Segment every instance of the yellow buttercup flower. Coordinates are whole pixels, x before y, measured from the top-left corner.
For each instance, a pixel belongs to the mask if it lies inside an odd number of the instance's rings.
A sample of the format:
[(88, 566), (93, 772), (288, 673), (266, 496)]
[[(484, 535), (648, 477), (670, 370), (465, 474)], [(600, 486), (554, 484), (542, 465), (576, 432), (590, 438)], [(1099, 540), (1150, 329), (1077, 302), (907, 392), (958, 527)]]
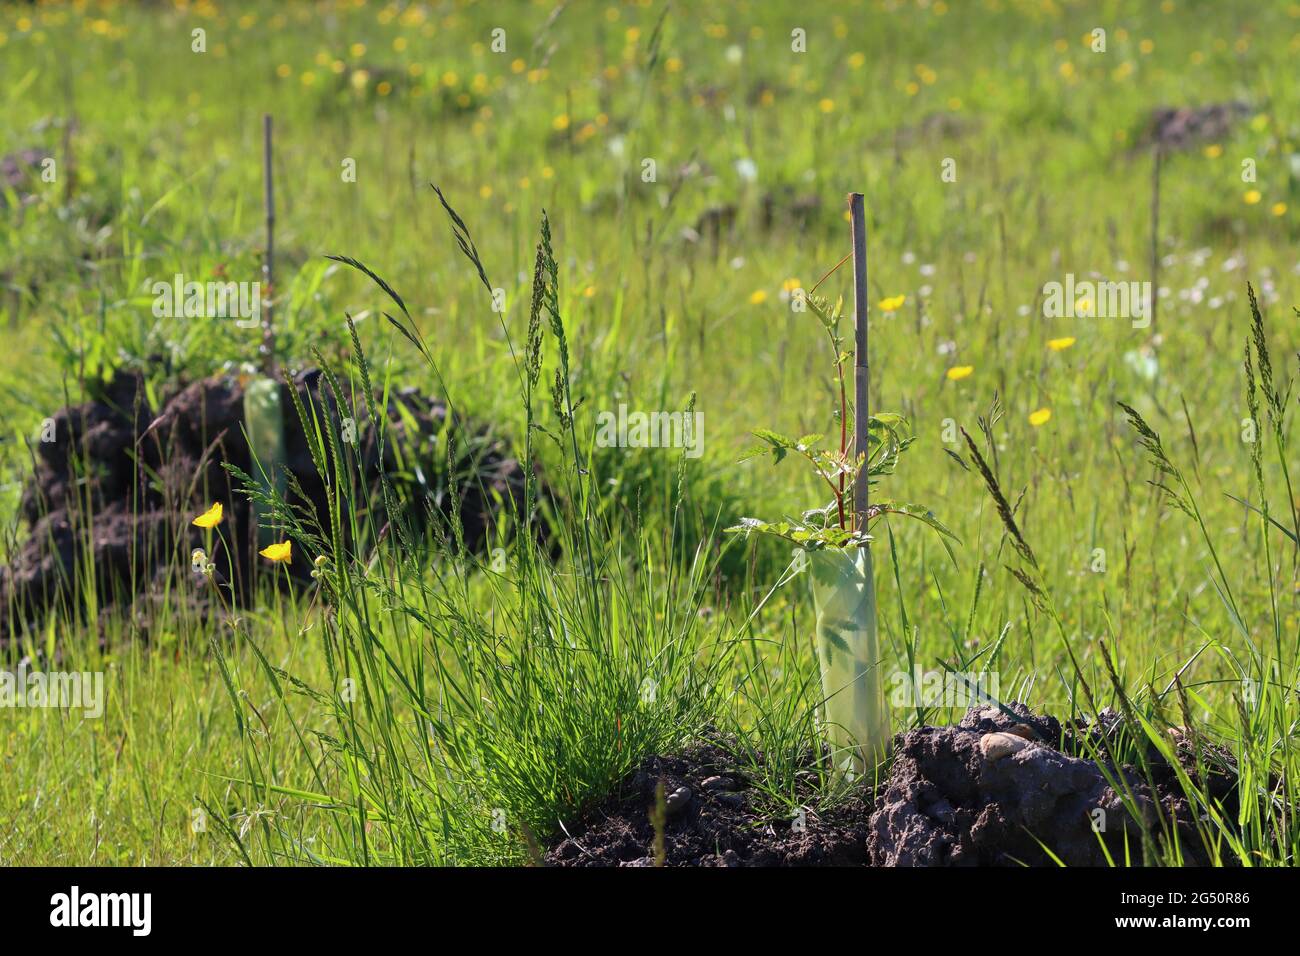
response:
[(1046, 423), (1051, 419), (1052, 413), (1049, 408), (1042, 408), (1032, 412), (1029, 416), (1029, 423), (1034, 427), (1039, 427)]
[(878, 303), (878, 307), (885, 312), (894, 312), (904, 304), (906, 296), (901, 294), (899, 295), (885, 298)]
[(749, 298), (749, 302), (754, 305), (759, 305), (763, 303), (767, 300), (767, 293), (763, 290), (759, 289), (752, 293)]
[(1071, 347), (1076, 341), (1076, 337), (1065, 337), (1050, 339), (1047, 344), (1049, 348), (1054, 351), (1062, 351)]
[(280, 543), (271, 545), (260, 551), (260, 555), (273, 562), (286, 563), (290, 562), (292, 557), (292, 545), (291, 541), (285, 541)]
[(973, 374), (974, 366), (955, 366), (948, 369), (946, 375), (949, 380), (956, 381), (966, 378)]
[(223, 505), (219, 502), (213, 504), (206, 512), (193, 519), (192, 524), (202, 528), (209, 529), (214, 527), (221, 522), (223, 515)]
[(1261, 199), (1263, 194), (1258, 190), (1253, 189), (1246, 192), (1243, 197), (1244, 203), (1251, 205), (1257, 204)]

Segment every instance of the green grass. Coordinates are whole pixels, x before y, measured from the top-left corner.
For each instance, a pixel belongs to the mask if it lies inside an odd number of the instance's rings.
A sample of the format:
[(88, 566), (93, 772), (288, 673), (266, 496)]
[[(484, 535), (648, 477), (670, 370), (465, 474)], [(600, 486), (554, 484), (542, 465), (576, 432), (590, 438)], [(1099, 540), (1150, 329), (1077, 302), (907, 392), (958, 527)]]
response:
[[(844, 194), (867, 194), (871, 302), (905, 294), (901, 309), (871, 315), (872, 407), (906, 414), (918, 438), (893, 486), (900, 499), (929, 503), (961, 540), (954, 566), (932, 534), (907, 521), (876, 529), (881, 641), (898, 666), (998, 670), (1003, 695), (1065, 718), (1113, 705), (1162, 730), (1188, 721), (1235, 754), (1249, 810), (1230, 820), (1205, 806), (1222, 862), (1294, 864), (1299, 601), (1291, 508), (1297, 338), (1297, 87), (1300, 5), (1174, 3), (727, 4), (708, 14), (662, 4), (518, 6), (507, 19), (487, 7), (225, 4), (174, 9), (0, 7), (0, 143), (52, 152), (59, 175), (24, 206), (0, 206), (0, 304), (10, 341), (0, 364), (4, 514), (11, 522), (39, 423), (93, 378), (125, 364), (144, 368), (151, 385), (256, 359), (257, 337), (228, 321), (154, 319), (148, 278), (256, 279), (262, 255), (260, 114), (276, 116), (278, 346), (288, 364), (307, 364), (318, 346), (347, 391), (362, 390), (360, 356), (343, 319), (350, 313), (375, 382), (448, 392), (457, 408), (533, 449), (563, 497), (554, 524), (565, 556), (556, 564), (518, 543), (499, 574), (448, 542), (411, 557), (386, 548), (369, 570), (323, 533), (333, 611), (312, 591), (202, 620), (164, 608), (142, 643), (125, 617), (92, 627), (56, 618), (28, 646), (58, 648), (69, 668), (106, 671), (109, 707), (100, 721), (58, 711), (0, 711), (0, 863), (516, 863), (651, 750), (675, 747), (710, 724), (775, 757), (761, 783), (776, 814), (796, 803), (792, 758), (815, 741), (811, 602), (802, 576), (780, 585), (790, 552), (773, 544), (724, 542), (714, 532), (743, 516), (796, 514), (826, 501), (798, 470), (737, 461), (760, 425), (791, 435), (831, 431), (837, 397), (817, 322), (783, 300), (787, 279), (809, 287), (849, 250)], [(1223, 137), (1165, 157), (1161, 173), (1160, 317), (1146, 330), (1117, 319), (1042, 319), (1040, 290), (1067, 273), (1150, 280), (1151, 155), (1141, 136), (1152, 108), (1244, 99), (1254, 112)], [(705, 455), (590, 447), (600, 409), (683, 409), (692, 393), (705, 421)], [(560, 340), (544, 312), (544, 367), (524, 388), (535, 245), (543, 208), (552, 222), (573, 431), (550, 404)], [(1241, 355), (1254, 333), (1246, 281), (1260, 293), (1277, 400), (1256, 392), (1259, 443), (1241, 440), (1251, 409)], [(326, 254), (364, 261), (402, 295), (438, 369), (380, 315), (396, 307), (372, 281)], [(1017, 558), (986, 487), (957, 428), (974, 435), (1035, 558)], [(490, 285), (506, 290), (502, 314), (458, 250), (432, 181), (468, 223)], [(1154, 465), (1119, 401), (1157, 432), (1165, 466)], [(959, 716), (943, 709), (894, 714), (898, 727)], [(714, 239), (705, 224), (710, 209), (734, 220)], [(818, 291), (850, 296), (844, 268)], [(1149, 862), (1179, 862), (1168, 845), (1144, 848)], [(1095, 26), (1108, 30), (1104, 55), (1083, 42)], [(807, 54), (790, 52), (793, 28), (807, 30)], [(507, 53), (491, 52), (493, 28), (506, 28)], [(194, 28), (206, 29), (207, 53), (190, 52)], [(1254, 159), (1258, 182), (1241, 181), (1242, 159)], [(1038, 600), (1004, 566), (1032, 577)]]

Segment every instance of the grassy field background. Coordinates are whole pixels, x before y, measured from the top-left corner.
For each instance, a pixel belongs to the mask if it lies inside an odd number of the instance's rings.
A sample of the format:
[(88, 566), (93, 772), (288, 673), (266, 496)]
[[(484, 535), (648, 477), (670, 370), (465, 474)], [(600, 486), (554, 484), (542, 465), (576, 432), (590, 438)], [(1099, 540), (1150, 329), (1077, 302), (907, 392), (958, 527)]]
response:
[[(95, 4), (0, 6), (0, 152), (39, 146), (57, 159), (58, 178), (4, 204), (0, 270), (8, 345), (0, 359), (5, 514), (12, 517), (39, 423), (109, 368), (140, 366), (154, 384), (255, 359), (256, 335), (227, 321), (155, 319), (149, 278), (257, 279), (261, 253), (261, 114), (276, 117), (278, 322), (285, 362), (307, 365), (310, 345), (346, 365), (350, 312), (376, 377), (437, 390), (424, 359), (379, 316), (393, 306), (371, 281), (323, 256), (352, 255), (380, 273), (407, 301), (460, 409), (521, 444), (526, 428), (509, 345), (524, 336), (538, 224), (544, 207), (554, 233), (580, 435), (589, 442), (600, 409), (682, 409), (692, 391), (705, 422), (705, 456), (694, 462), (660, 449), (597, 449), (584, 486), (598, 495), (603, 604), (590, 610), (577, 566), (380, 573), (328, 624), (314, 595), (271, 597), (230, 623), (165, 612), (142, 643), (128, 618), (87, 627), (57, 621), (31, 641), (57, 645), (72, 668), (108, 672), (108, 709), (102, 721), (54, 710), (0, 712), (0, 862), (8, 864), (516, 862), (651, 750), (675, 747), (710, 723), (767, 752), (792, 753), (815, 738), (811, 602), (799, 577), (770, 593), (789, 562), (788, 548), (730, 540), (674, 549), (673, 522), (699, 529), (822, 506), (821, 492), (795, 468), (739, 460), (760, 425), (791, 434), (831, 431), (835, 396), (824, 343), (812, 315), (791, 311), (789, 290), (814, 284), (850, 250), (844, 194), (865, 192), (869, 219), (872, 407), (906, 414), (919, 438), (890, 484), (895, 497), (928, 504), (961, 539), (955, 566), (921, 525), (896, 521), (876, 529), (880, 624), (892, 660), (963, 668), (994, 641), (1003, 696), (1064, 717), (1085, 712), (1066, 640), (1100, 705), (1120, 705), (1103, 667), (1103, 638), (1124, 687), (1156, 723), (1184, 723), (1167, 685), (1180, 672), (1196, 722), (1237, 754), (1245, 781), (1277, 814), (1220, 822), (1223, 861), (1291, 864), (1300, 833), (1291, 818), (1300, 612), (1294, 546), (1276, 530), (1266, 559), (1259, 518), (1227, 495), (1255, 502), (1242, 357), (1251, 329), (1246, 282), (1259, 294), (1280, 388), (1296, 373), (1298, 285), (1300, 3), (852, 2), (839, 3), (607, 4)], [(1166, 154), (1160, 171), (1159, 318), (1145, 330), (1123, 319), (1042, 317), (1042, 285), (1074, 275), (1151, 281), (1152, 110), (1236, 100), (1250, 111), (1223, 136)], [(976, 436), (997, 395), (1006, 414), (991, 428), (998, 476), (1042, 565), (1067, 641), (1009, 573), (1004, 532), (979, 476), (955, 462), (957, 424)], [(1131, 404), (1152, 424), (1196, 497), (1206, 532), (1146, 482), (1154, 472), (1115, 401)], [(455, 246), (433, 182), (462, 215), (508, 311), (500, 317)], [(572, 611), (577, 644), (531, 645), (539, 594)], [(350, 647), (364, 694), (355, 708), (338, 700), (331, 640)], [(776, 815), (798, 803), (791, 768), (778, 760), (763, 779)], [(1284, 475), (1274, 454), (1263, 469), (1276, 517), (1288, 526)], [(636, 704), (648, 672), (666, 688), (654, 708)], [(961, 712), (895, 713), (897, 729)], [(562, 448), (542, 442), (547, 468), (567, 475)], [(852, 296), (845, 268), (819, 291)], [(1223, 584), (1242, 611), (1233, 624)]]

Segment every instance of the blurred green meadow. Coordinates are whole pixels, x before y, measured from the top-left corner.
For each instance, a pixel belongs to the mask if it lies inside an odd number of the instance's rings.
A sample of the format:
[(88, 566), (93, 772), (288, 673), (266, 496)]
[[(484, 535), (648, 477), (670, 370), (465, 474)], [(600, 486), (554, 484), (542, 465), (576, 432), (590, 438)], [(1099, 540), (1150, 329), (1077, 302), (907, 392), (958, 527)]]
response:
[[(531, 429), (517, 375), (543, 209), (553, 232), (577, 442), (536, 441), (546, 472), (575, 494), (559, 516), (564, 555), (552, 566), (519, 556), (503, 573), (449, 556), (446, 567), (339, 569), (334, 615), (315, 592), (277, 593), (236, 616), (163, 610), (144, 641), (132, 616), (51, 621), (22, 646), (59, 649), (65, 669), (106, 671), (109, 697), (102, 720), (58, 710), (0, 710), (0, 864), (520, 863), (650, 752), (672, 750), (711, 726), (770, 756), (760, 779), (775, 816), (801, 804), (792, 756), (817, 740), (811, 601), (787, 546), (720, 533), (746, 516), (774, 518), (825, 505), (825, 491), (795, 466), (743, 459), (755, 428), (831, 434), (838, 400), (822, 329), (794, 304), (850, 251), (846, 193), (867, 195), (872, 409), (904, 414), (916, 434), (888, 494), (928, 505), (960, 540), (952, 559), (922, 524), (889, 517), (874, 528), (881, 635), (891, 667), (997, 671), (1003, 697), (1064, 718), (1132, 705), (1159, 727), (1194, 724), (1234, 753), (1249, 800), (1235, 818), (1207, 810), (1220, 863), (1295, 863), (1300, 589), (1287, 473), (1300, 333), (1300, 87), (1300, 3), (910, 1), (906, 2), (546, 3), (82, 3), (0, 5), (0, 156), (32, 149), (55, 164), (0, 189), (0, 320), (10, 337), (0, 361), (2, 518), (18, 541), (17, 500), (43, 420), (117, 368), (140, 368), (153, 388), (257, 361), (258, 335), (227, 320), (155, 318), (152, 280), (258, 280), (263, 251), (261, 118), (274, 116), (277, 202), (275, 316), (280, 361), (294, 369), (313, 364), (312, 347), (357, 379), (349, 314), (376, 381), (440, 390), (427, 361), (383, 316), (394, 304), (371, 280), (325, 255), (355, 257), (400, 293), (458, 408), (521, 448)], [(1154, 323), (1102, 317), (1044, 318), (1043, 287), (1067, 278), (1151, 282), (1160, 290)], [(682, 410), (692, 397), (704, 424), (703, 452), (593, 446), (600, 410)], [(1005, 567), (1014, 563), (997, 513), (958, 430), (980, 443), (1042, 568), (1061, 629)], [(1258, 295), (1282, 412), (1251, 441), (1243, 354), (1253, 330), (1246, 283)], [(1224, 127), (1166, 146), (1160, 159), (1158, 241), (1152, 249), (1154, 110), (1242, 103)], [(1195, 514), (1174, 505), (1117, 401), (1133, 406), (1159, 435)], [(503, 313), (460, 252), (433, 183), (466, 223)], [(564, 431), (546, 390), (561, 362), (550, 336), (535, 414), (548, 435)], [(962, 707), (894, 710), (895, 729), (958, 719)], [(533, 644), (548, 600), (576, 637)], [(1280, 529), (1262, 524), (1251, 449), (1263, 446), (1263, 483)], [(852, 301), (850, 270), (841, 267), (817, 291)], [(360, 699), (337, 694), (344, 673), (363, 687)], [(1167, 846), (1132, 862), (1181, 862)]]

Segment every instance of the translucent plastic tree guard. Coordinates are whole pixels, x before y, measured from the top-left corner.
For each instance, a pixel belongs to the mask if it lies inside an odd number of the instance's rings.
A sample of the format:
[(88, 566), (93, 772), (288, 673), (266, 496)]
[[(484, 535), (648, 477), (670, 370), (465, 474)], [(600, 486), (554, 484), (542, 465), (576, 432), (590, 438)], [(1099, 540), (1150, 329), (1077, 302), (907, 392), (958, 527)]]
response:
[(835, 767), (858, 775), (871, 770), (886, 756), (891, 736), (885, 706), (883, 664), (880, 654), (876, 620), (874, 577), (868, 548), (824, 548), (808, 554), (816, 618), (816, 642), (825, 704), (826, 736), (834, 751)]

